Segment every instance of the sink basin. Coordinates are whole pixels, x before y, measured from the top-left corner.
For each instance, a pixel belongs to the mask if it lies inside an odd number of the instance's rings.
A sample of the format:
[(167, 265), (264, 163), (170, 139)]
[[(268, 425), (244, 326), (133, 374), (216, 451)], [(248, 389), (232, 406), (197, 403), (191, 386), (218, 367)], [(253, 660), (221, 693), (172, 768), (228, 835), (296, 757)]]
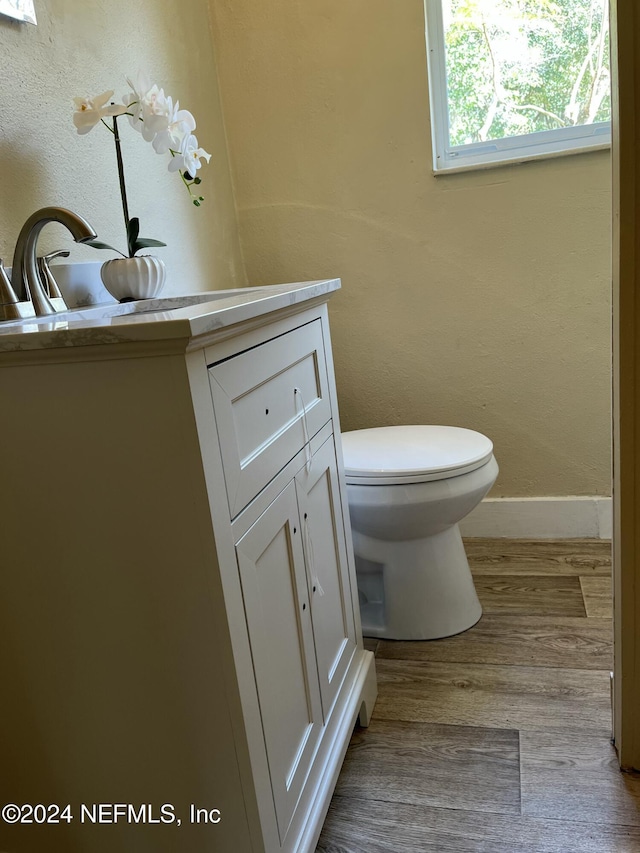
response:
[(65, 323), (141, 315), (145, 314), (171, 311), (181, 308), (190, 307), (234, 297), (247, 293), (247, 288), (202, 292), (194, 294), (155, 298), (124, 303), (112, 303), (71, 309), (51, 315), (33, 317), (0, 322), (0, 329), (16, 325), (51, 324)]

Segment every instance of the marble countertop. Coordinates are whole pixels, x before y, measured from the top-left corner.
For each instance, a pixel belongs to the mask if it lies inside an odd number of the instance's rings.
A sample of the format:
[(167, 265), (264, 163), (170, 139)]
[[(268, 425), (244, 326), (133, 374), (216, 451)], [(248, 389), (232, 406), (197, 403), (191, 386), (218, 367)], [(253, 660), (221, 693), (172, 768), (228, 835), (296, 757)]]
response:
[(341, 287), (339, 278), (316, 281), (208, 292), (139, 301), (122, 304), (115, 303), (76, 309), (50, 316), (0, 322), (0, 353), (31, 350), (182, 338), (190, 339), (329, 294)]

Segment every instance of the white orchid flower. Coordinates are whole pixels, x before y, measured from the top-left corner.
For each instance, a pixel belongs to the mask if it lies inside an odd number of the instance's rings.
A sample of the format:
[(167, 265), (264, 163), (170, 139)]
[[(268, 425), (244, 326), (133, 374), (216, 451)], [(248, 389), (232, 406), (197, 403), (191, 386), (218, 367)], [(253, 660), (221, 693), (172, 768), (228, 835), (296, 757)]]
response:
[(172, 172), (182, 170), (193, 178), (201, 166), (200, 159), (205, 159), (208, 163), (211, 155), (198, 146), (198, 141), (195, 135), (189, 133), (184, 136), (179, 150), (175, 157), (171, 160), (168, 166), (168, 170)]
[(163, 89), (159, 89), (155, 83), (142, 99), (142, 127), (141, 131), (144, 139), (147, 141), (152, 141), (157, 133), (161, 133), (167, 130), (169, 122), (169, 105)]
[(132, 127), (138, 132), (142, 132), (142, 120), (143, 103), (146, 96), (152, 87), (149, 79), (144, 72), (139, 71), (134, 82), (130, 78), (126, 78), (128, 84), (132, 91), (123, 98), (123, 102), (127, 105), (127, 111), (129, 114), (129, 121)]
[(127, 111), (127, 106), (120, 104), (108, 104), (115, 91), (110, 90), (92, 98), (74, 98), (75, 110), (73, 117), (73, 121), (79, 135), (83, 135), (87, 133), (99, 122), (106, 116), (115, 116), (120, 115)]
[(180, 110), (179, 105), (179, 100), (174, 107), (171, 96), (167, 96), (168, 114), (168, 125), (166, 130), (157, 133), (153, 141), (154, 150), (159, 154), (164, 154), (171, 150), (179, 150), (184, 137), (195, 130), (196, 124), (194, 117), (188, 110)]
[[(210, 161), (211, 155), (198, 145), (198, 141), (194, 133), (196, 122), (191, 112), (183, 109), (157, 85), (151, 84), (144, 72), (138, 72), (136, 79), (126, 78), (131, 91), (124, 96), (121, 104), (109, 103), (114, 90), (105, 92), (93, 98), (74, 98), (75, 108), (73, 120), (79, 134), (86, 134), (100, 121), (109, 115), (114, 117), (113, 135), (116, 148), (118, 171), (124, 216), (127, 223), (127, 238), (131, 257), (144, 245), (165, 245), (154, 241), (138, 239), (138, 219), (129, 217), (119, 135), (115, 123), (115, 117), (126, 114), (132, 127), (140, 133), (146, 141), (151, 142), (157, 154), (170, 154), (169, 171), (178, 173), (187, 189), (194, 205), (199, 207), (204, 198), (193, 188), (200, 185), (201, 179), (196, 175), (202, 164), (201, 160)], [(111, 248), (99, 241), (92, 241), (95, 248)]]

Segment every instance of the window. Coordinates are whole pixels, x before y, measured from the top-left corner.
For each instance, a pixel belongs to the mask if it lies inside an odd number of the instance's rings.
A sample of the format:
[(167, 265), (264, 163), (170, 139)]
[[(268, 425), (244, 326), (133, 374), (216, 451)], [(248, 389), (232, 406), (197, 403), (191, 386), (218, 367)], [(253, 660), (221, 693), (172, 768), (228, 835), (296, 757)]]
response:
[(426, 0), (427, 38), (434, 165), (434, 171), (459, 171), (506, 162), (513, 162), (608, 147), (611, 140), (608, 0)]

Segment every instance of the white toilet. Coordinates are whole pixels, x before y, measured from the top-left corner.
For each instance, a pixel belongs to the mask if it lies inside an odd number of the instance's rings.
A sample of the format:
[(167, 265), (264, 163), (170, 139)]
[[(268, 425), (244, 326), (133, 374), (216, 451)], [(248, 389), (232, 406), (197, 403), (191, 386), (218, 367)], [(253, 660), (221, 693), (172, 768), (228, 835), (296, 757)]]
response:
[(499, 469), (493, 454), (493, 444), (486, 436), (468, 429), (444, 426), (392, 426), (343, 433), (342, 438), (349, 507), (351, 519), (363, 632), (364, 636), (411, 640), (436, 639), (460, 633), (476, 624), (482, 613), (457, 524), (478, 505), (494, 483)]

